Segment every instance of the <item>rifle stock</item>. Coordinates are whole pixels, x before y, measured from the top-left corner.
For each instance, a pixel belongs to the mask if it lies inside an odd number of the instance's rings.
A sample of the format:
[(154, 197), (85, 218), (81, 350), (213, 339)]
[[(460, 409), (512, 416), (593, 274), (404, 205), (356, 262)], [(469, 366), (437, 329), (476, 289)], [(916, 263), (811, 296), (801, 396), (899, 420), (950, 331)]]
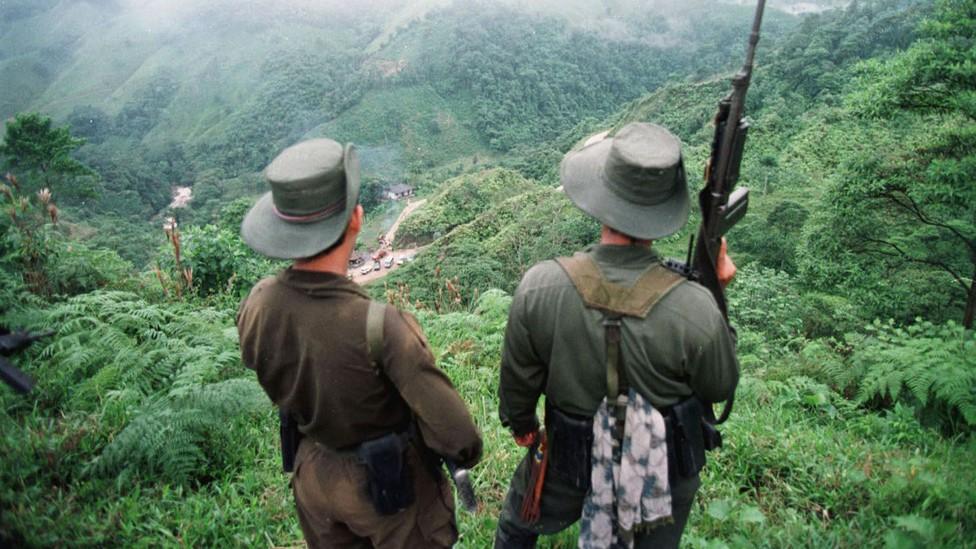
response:
[(31, 391), (34, 386), (34, 380), (28, 375), (14, 366), (4, 357), (11, 356), (24, 349), (36, 341), (54, 334), (54, 330), (37, 333), (30, 333), (26, 331), (15, 331), (11, 332), (7, 329), (0, 327), (0, 380), (9, 386), (19, 394), (25, 394)]

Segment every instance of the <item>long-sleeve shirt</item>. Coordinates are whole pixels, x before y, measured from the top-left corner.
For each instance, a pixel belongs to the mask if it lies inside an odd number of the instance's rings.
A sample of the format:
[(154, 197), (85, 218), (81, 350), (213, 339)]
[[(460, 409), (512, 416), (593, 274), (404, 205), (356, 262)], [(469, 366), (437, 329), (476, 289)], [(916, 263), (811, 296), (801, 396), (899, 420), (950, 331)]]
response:
[(367, 351), (366, 320), (370, 299), (358, 285), (335, 274), (288, 269), (257, 284), (240, 306), (237, 319), (243, 362), (256, 371), (260, 383), (272, 401), (297, 417), (300, 431), (313, 440), (337, 450), (350, 449), (363, 442), (393, 432), (404, 432), (414, 417), (426, 445), (435, 452), (469, 468), (477, 462), (482, 452), (482, 439), (466, 407), (448, 377), (437, 366), (416, 318), (391, 306), (386, 306), (381, 375), (370, 364)]
[[(598, 310), (586, 308), (568, 275), (555, 261), (545, 261), (534, 266), (525, 274), (513, 298), (503, 349), (499, 392), (501, 421), (519, 435), (537, 428), (536, 407), (540, 394), (545, 393), (547, 402), (568, 413), (592, 418), (607, 391), (605, 328), (602, 324), (603, 314)], [(705, 400), (716, 402), (727, 399), (733, 392), (738, 380), (738, 368), (733, 337), (711, 294), (698, 283), (685, 282), (673, 289), (643, 318), (624, 317), (622, 321), (621, 361), (631, 386), (658, 408), (666, 407), (694, 394)], [(598, 245), (587, 251), (608, 281), (629, 287), (654, 263), (661, 261), (654, 251), (647, 247)]]

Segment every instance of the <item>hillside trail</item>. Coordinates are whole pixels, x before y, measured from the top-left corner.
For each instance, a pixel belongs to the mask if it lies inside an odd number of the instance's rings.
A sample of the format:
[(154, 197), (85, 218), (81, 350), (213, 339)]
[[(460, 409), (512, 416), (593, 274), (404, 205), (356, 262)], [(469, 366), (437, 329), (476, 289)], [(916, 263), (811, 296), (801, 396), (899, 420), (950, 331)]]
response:
[[(383, 236), (384, 241), (388, 243), (394, 242), (397, 231), (402, 222), (416, 210), (426, 203), (427, 199), (423, 199), (413, 202), (409, 202), (393, 224)], [(378, 271), (373, 270), (364, 275), (360, 273), (360, 268), (351, 269), (353, 276), (352, 280), (357, 283), (362, 285), (384, 277), (391, 272), (400, 267), (395, 260), (393, 264), (390, 268), (383, 267)], [(396, 259), (408, 256), (413, 256), (423, 248), (400, 248), (402, 249), (382, 248), (387, 250), (387, 256), (391, 255)]]

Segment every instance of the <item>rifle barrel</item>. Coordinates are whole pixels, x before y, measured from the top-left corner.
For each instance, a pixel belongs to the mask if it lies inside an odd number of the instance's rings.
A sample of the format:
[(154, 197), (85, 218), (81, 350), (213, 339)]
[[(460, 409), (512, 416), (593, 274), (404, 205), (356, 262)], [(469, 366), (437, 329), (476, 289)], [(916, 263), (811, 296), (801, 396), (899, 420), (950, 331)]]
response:
[[(760, 31), (766, 0), (758, 0), (752, 28), (748, 43), (745, 62), (741, 70), (733, 79), (733, 90), (731, 94), (728, 114), (725, 123), (720, 149), (719, 162), (713, 173), (713, 180), (718, 187), (722, 187), (727, 179), (733, 148), (733, 141), (736, 136), (738, 126), (744, 111), (746, 93), (751, 82), (755, 53), (760, 37)], [(732, 189), (712, 188), (714, 198), (718, 198), (729, 193)], [(724, 204), (714, 204), (715, 210)], [(708, 235), (714, 238), (715, 234)]]

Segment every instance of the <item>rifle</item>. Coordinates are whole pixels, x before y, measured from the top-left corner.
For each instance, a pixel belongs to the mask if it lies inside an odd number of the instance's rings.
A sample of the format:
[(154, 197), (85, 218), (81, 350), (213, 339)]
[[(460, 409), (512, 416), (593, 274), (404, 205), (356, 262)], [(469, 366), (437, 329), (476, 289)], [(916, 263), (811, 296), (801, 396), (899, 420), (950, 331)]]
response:
[[(688, 275), (695, 278), (712, 293), (724, 317), (728, 319), (727, 301), (717, 275), (717, 263), (722, 237), (746, 214), (749, 198), (749, 190), (745, 188), (734, 189), (737, 181), (749, 124), (744, 115), (746, 94), (751, 82), (755, 52), (760, 36), (760, 29), (766, 0), (758, 0), (752, 30), (749, 38), (745, 63), (742, 68), (732, 79), (732, 90), (719, 104), (715, 120), (715, 132), (711, 149), (711, 155), (705, 170), (705, 186), (699, 194), (699, 204), (702, 217), (696, 241), (694, 235), (689, 245)], [(706, 414), (709, 423), (720, 424), (726, 421), (732, 410), (734, 396), (727, 400), (721, 416), (716, 420), (710, 404), (706, 403)]]
[(0, 379), (20, 394), (26, 394), (33, 388), (34, 382), (32, 378), (11, 364), (5, 357), (10, 356), (24, 349), (37, 340), (53, 335), (53, 330), (41, 333), (31, 333), (24, 331), (10, 331), (5, 328), (0, 328), (0, 375)]

